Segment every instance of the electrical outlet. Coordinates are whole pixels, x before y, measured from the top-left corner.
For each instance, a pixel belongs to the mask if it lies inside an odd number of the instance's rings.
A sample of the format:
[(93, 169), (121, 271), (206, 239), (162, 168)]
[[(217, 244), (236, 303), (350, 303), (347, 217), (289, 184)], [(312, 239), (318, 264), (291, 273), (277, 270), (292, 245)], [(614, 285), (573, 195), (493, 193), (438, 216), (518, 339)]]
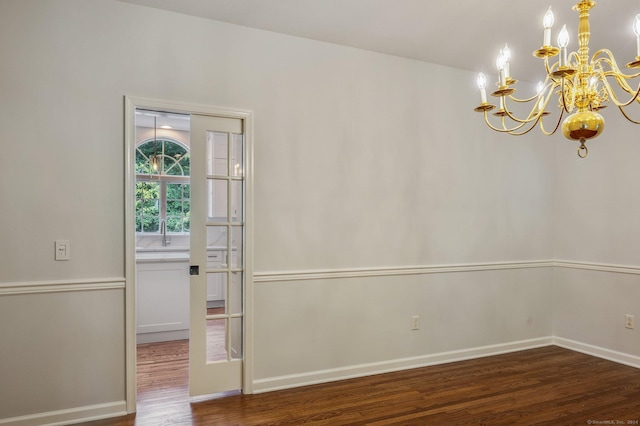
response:
[(625, 328), (632, 329), (634, 329), (634, 315), (628, 314), (626, 314), (625, 317)]
[(414, 330), (418, 330), (419, 328), (419, 316), (412, 316), (411, 319), (411, 329)]

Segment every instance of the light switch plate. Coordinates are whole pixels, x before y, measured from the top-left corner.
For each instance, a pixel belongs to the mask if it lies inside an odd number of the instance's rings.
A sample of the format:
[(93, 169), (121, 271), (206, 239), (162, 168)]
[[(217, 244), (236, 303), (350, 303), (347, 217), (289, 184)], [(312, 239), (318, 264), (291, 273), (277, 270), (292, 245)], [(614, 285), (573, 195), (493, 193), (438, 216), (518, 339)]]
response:
[(69, 240), (55, 240), (55, 260), (58, 261), (70, 260), (70, 244)]

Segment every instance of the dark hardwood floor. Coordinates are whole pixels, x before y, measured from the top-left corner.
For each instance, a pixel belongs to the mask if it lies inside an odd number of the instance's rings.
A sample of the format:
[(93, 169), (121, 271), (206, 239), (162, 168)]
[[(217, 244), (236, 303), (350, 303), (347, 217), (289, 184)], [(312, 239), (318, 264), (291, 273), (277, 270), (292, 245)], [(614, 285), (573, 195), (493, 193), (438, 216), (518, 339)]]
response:
[(553, 346), (501, 355), (324, 384), (253, 395), (228, 395), (201, 402), (189, 402), (186, 351), (185, 341), (140, 348), (138, 370), (139, 379), (138, 412), (124, 417), (85, 423), (92, 426), (167, 425), (265, 425), (269, 424), (360, 425), (505, 425), (522, 424), (577, 425), (600, 424), (640, 424), (640, 369), (634, 368)]

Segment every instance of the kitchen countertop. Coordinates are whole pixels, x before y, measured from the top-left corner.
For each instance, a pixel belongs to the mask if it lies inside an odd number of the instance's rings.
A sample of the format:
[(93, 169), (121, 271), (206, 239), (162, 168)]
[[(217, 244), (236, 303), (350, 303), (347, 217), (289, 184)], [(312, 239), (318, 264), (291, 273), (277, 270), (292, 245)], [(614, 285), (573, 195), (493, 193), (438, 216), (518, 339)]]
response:
[[(156, 247), (136, 248), (136, 262), (139, 263), (174, 262), (188, 262), (190, 258), (189, 247), (167, 246), (169, 247)], [(226, 250), (226, 247), (218, 246), (208, 247), (208, 251), (222, 251)]]

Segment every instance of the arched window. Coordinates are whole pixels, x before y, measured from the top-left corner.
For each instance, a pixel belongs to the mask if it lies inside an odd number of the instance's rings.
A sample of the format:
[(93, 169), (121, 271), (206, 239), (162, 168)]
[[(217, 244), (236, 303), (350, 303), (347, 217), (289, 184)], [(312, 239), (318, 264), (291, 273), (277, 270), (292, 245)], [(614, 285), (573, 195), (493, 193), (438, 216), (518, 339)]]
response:
[(136, 150), (136, 233), (159, 233), (161, 220), (166, 222), (166, 233), (188, 233), (190, 228), (190, 188), (189, 184), (190, 168), (190, 158), (188, 148), (176, 141), (167, 138), (147, 140), (139, 144)]

